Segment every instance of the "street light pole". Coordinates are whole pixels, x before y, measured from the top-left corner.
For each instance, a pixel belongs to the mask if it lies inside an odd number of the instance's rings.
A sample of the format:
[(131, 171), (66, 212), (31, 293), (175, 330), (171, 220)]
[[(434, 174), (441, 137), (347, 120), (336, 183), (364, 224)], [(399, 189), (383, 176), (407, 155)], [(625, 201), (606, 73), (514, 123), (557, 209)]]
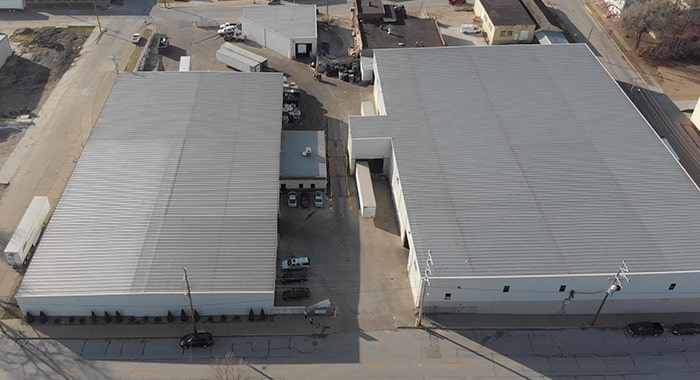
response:
[(629, 282), (627, 275), (629, 270), (626, 264), (623, 259), (621, 266), (619, 266), (618, 271), (613, 279), (611, 284), (609, 288), (605, 291), (605, 295), (600, 305), (597, 310), (593, 320), (591, 323), (592, 328), (594, 326), (605, 303), (610, 296), (616, 292), (622, 290), (622, 283), (620, 280), (621, 278), (628, 282)]

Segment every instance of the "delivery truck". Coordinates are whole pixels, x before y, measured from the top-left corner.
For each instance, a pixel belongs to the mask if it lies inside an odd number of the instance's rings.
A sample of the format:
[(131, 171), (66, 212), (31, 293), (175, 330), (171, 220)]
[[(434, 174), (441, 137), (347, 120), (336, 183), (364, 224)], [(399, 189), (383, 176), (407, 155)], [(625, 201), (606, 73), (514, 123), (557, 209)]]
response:
[(50, 204), (47, 196), (35, 196), (27, 209), (10, 241), (7, 245), (4, 252), (5, 259), (7, 263), (15, 267), (20, 267), (24, 265), (30, 252), (37, 242), (50, 215)]
[(25, 1), (23, 0), (0, 0), (0, 9), (15, 10), (21, 10), (25, 9)]

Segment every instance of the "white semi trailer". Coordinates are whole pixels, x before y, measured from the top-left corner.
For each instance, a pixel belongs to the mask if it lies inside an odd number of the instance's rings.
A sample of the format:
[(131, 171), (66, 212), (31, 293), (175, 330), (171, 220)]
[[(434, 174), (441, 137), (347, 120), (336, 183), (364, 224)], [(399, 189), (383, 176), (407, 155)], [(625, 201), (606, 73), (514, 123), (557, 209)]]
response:
[(0, 0), (0, 9), (17, 10), (21, 10), (25, 9), (25, 1), (23, 0)]
[(267, 65), (267, 59), (226, 41), (216, 53), (216, 59), (230, 67), (242, 72), (263, 72)]
[(10, 241), (5, 248), (4, 255), (7, 263), (15, 267), (21, 267), (25, 262), (30, 251), (36, 244), (49, 217), (50, 211), (50, 204), (47, 196), (35, 196), (27, 209)]

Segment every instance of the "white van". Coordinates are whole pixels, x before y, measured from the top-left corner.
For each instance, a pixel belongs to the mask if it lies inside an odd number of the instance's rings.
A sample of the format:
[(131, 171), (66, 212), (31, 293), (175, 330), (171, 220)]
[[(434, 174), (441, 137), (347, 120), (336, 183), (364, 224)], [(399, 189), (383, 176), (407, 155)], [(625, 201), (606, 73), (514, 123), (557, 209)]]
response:
[(483, 30), (480, 27), (474, 24), (462, 24), (461, 27), (461, 32), (464, 34), (474, 34), (479, 33)]
[(282, 261), (281, 266), (282, 270), (288, 270), (307, 269), (310, 265), (310, 259), (307, 257), (293, 257)]

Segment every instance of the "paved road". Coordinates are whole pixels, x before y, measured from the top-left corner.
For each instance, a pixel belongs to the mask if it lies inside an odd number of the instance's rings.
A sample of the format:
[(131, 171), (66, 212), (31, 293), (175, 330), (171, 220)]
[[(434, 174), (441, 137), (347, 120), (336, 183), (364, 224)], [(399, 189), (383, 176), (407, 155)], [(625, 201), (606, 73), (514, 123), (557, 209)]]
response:
[[(110, 379), (214, 379), (214, 368), (230, 351), (247, 362), (246, 370), (256, 379), (318, 379), (341, 378), (366, 379), (390, 378), (395, 379), (475, 379), (602, 378), (692, 379), (700, 377), (700, 338), (668, 335), (648, 338), (629, 338), (618, 330), (506, 331), (490, 330), (462, 331), (402, 329), (398, 330), (292, 337), (286, 336), (219, 338), (212, 348), (181, 351), (175, 339), (131, 340), (69, 340), (63, 341), (11, 339), (0, 338), (0, 348), (3, 352), (0, 374), (3, 378)], [(223, 367), (231, 368), (235, 360), (223, 361)]]
[(585, 7), (583, 1), (557, 0), (550, 1), (554, 8), (567, 29), (578, 43), (587, 43), (591, 49), (608, 71), (615, 79), (630, 83), (642, 84), (643, 82), (641, 78), (628, 62), (622, 53), (611, 39), (607, 31), (602, 27)]

